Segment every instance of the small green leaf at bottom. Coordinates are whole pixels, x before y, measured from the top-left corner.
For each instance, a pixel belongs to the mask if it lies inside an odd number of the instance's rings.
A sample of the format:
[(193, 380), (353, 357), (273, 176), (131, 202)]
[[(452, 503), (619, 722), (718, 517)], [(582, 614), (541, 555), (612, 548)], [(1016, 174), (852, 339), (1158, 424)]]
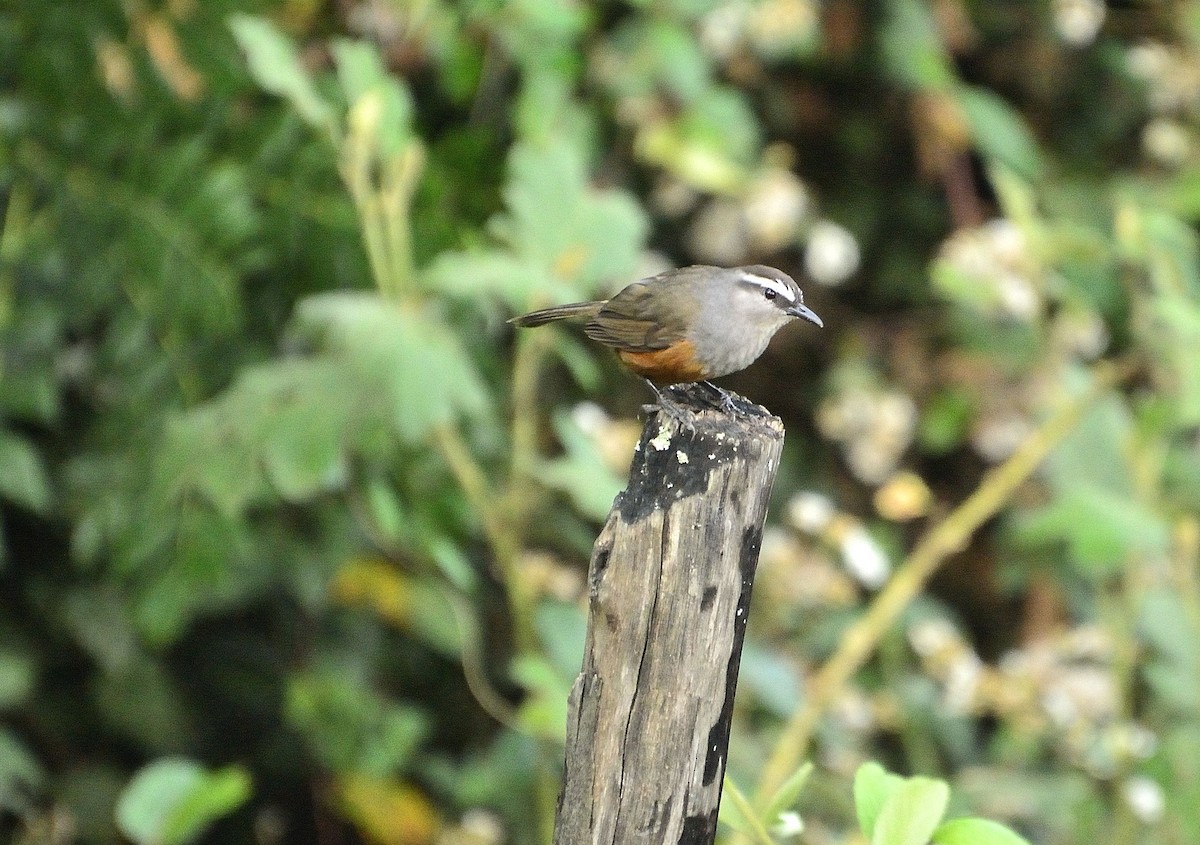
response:
[(1027, 840), (999, 823), (981, 818), (962, 818), (945, 822), (936, 829), (930, 841), (935, 845), (1029, 845)]
[(869, 762), (860, 766), (855, 775), (853, 790), (856, 812), (862, 833), (868, 838), (872, 837), (877, 819), (883, 807), (892, 794), (904, 782), (902, 777), (887, 772), (879, 763)]
[(233, 766), (210, 772), (197, 762), (183, 758), (164, 758), (149, 764), (137, 772), (126, 787), (117, 803), (116, 814), (117, 823), (123, 835), (139, 845), (184, 845), (198, 837), (211, 822), (229, 813), (247, 800), (252, 792), (249, 774), (239, 767)]
[(878, 814), (871, 839), (872, 845), (926, 845), (944, 815), (949, 797), (949, 787), (944, 781), (921, 777), (913, 777), (905, 780), (890, 796)]

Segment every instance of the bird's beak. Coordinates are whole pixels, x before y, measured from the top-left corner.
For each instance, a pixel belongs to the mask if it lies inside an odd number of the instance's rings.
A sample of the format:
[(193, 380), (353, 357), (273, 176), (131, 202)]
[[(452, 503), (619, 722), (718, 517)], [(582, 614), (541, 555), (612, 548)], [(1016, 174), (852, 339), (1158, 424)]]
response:
[(809, 308), (801, 303), (787, 309), (786, 313), (791, 316), (807, 320), (815, 324), (819, 327), (823, 327), (823, 322), (819, 316)]

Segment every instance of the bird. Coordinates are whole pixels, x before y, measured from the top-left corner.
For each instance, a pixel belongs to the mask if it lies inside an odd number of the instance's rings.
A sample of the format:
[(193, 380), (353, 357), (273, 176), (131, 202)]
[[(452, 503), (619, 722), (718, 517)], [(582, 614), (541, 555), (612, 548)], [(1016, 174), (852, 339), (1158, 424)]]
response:
[(666, 401), (659, 387), (702, 381), (720, 394), (729, 408), (729, 397), (710, 381), (746, 368), (761, 356), (773, 336), (784, 325), (799, 317), (823, 328), (823, 320), (804, 303), (803, 292), (795, 280), (783, 271), (762, 264), (727, 268), (705, 265), (693, 265), (666, 271), (631, 283), (609, 299), (552, 306), (515, 317), (507, 321), (518, 327), (536, 327), (563, 320), (586, 320), (583, 330), (587, 337), (613, 349), (624, 367), (645, 379), (665, 407)]

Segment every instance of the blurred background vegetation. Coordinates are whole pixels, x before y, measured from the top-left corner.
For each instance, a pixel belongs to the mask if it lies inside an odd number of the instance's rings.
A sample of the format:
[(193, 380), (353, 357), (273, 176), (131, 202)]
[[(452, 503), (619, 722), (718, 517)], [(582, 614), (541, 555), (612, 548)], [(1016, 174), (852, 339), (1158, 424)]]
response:
[(503, 320), (527, 308), (600, 295), (671, 264), (768, 262), (802, 278), (825, 330), (786, 329), (759, 364), (725, 382), (784, 417), (789, 435), (757, 585), (736, 710), (729, 775), (757, 803), (805, 758), (815, 765), (798, 803), (804, 844), (857, 842), (849, 778), (864, 759), (949, 780), (953, 815), (987, 815), (1046, 845), (1200, 842), (1200, 95), (1200, 3), (1183, 0), (647, 0), (590, 4), (565, 0), (22, 0), (0, 11), (0, 839), (22, 843), (180, 842), (459, 845), (548, 842), (558, 784), (567, 691), (580, 663), (587, 552), (625, 471), (646, 390), (569, 330), (513, 334)]

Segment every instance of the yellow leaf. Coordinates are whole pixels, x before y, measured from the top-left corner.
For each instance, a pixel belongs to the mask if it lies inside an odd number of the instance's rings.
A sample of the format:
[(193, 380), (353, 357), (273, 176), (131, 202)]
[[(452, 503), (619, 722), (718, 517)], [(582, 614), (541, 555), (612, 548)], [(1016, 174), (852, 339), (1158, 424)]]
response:
[(365, 838), (377, 845), (426, 845), (433, 842), (442, 824), (431, 802), (415, 787), (407, 782), (388, 778), (376, 778), (361, 774), (350, 774), (340, 778), (337, 787), (342, 812), (356, 827)]
[(351, 558), (344, 563), (330, 583), (329, 591), (334, 600), (344, 605), (370, 608), (389, 623), (404, 627), (409, 620), (410, 610), (411, 588), (407, 578), (387, 562), (378, 558)]

